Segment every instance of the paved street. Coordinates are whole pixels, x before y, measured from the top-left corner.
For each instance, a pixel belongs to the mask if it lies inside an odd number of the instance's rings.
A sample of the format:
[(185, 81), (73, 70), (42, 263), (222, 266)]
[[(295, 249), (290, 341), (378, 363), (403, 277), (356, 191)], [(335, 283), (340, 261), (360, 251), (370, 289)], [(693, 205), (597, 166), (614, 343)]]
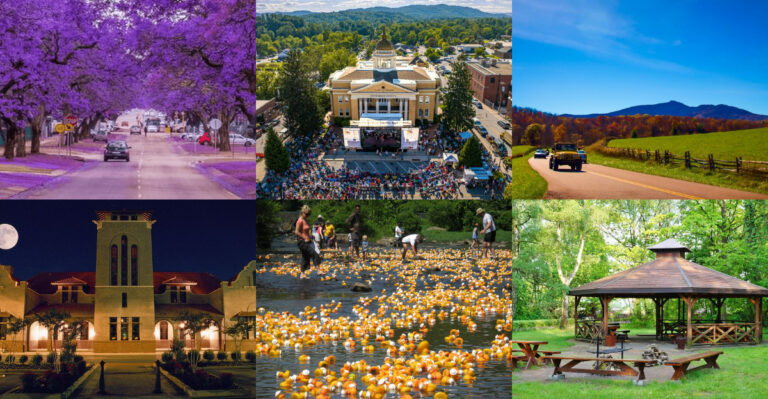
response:
[(60, 181), (49, 187), (36, 188), (24, 194), (24, 198), (37, 199), (237, 199), (235, 195), (201, 174), (192, 166), (197, 157), (175, 152), (167, 134), (131, 135), (124, 131), (115, 134), (118, 138), (126, 141), (130, 147), (130, 163), (119, 160), (103, 162), (103, 155), (99, 152), (90, 153), (85, 155), (89, 160), (95, 160), (95, 164), (66, 176)]

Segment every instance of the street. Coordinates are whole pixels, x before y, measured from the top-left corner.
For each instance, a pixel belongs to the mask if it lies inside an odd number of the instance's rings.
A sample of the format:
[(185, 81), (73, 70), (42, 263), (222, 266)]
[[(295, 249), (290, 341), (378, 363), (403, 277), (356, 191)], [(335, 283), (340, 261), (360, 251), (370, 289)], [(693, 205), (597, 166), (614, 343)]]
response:
[(103, 155), (99, 152), (87, 155), (87, 159), (95, 161), (93, 165), (68, 175), (49, 187), (44, 186), (32, 190), (24, 194), (24, 198), (35, 199), (215, 199), (234, 199), (239, 198), (198, 172), (191, 164), (198, 158), (174, 152), (173, 143), (169, 142), (167, 133), (153, 133), (148, 136), (140, 135), (130, 136), (126, 131), (115, 133), (120, 139), (126, 141), (130, 147), (130, 163), (119, 160), (103, 162)]
[(642, 199), (766, 199), (765, 195), (658, 176), (640, 173), (590, 163), (582, 165), (582, 171), (578, 172), (572, 171), (566, 166), (557, 171), (548, 168), (548, 159), (530, 158), (528, 162), (534, 170), (548, 181), (548, 190), (544, 199), (621, 199), (625, 198)]

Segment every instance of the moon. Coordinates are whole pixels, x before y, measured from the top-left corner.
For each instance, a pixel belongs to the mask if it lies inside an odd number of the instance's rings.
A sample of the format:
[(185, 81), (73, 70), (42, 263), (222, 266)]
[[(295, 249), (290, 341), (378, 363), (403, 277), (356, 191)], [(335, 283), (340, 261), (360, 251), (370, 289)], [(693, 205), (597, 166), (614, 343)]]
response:
[(17, 244), (19, 236), (17, 231), (12, 225), (8, 224), (0, 224), (0, 249), (4, 250), (8, 250), (13, 248)]

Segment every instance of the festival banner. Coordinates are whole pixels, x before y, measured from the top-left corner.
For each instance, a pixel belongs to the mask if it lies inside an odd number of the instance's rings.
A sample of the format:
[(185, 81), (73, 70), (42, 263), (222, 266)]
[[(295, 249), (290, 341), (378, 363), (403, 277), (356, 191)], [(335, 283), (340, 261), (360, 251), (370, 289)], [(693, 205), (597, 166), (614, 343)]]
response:
[(359, 128), (343, 128), (343, 136), (344, 144), (345, 148), (350, 149), (361, 149), (360, 130)]
[(419, 132), (419, 128), (403, 128), (401, 136), (401, 149), (406, 150), (418, 150)]

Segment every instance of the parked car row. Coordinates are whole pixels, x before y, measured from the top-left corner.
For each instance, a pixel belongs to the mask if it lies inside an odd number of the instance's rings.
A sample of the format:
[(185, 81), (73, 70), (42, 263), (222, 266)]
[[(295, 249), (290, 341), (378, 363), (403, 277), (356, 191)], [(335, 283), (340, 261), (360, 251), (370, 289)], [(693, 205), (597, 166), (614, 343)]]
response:
[[(208, 132), (200, 133), (196, 133), (188, 132), (181, 135), (182, 140), (190, 141), (194, 142), (195, 141), (202, 145), (213, 145), (212, 138)], [(229, 140), (230, 144), (238, 145), (242, 145), (248, 147), (256, 144), (255, 140), (236, 133), (229, 133)]]

